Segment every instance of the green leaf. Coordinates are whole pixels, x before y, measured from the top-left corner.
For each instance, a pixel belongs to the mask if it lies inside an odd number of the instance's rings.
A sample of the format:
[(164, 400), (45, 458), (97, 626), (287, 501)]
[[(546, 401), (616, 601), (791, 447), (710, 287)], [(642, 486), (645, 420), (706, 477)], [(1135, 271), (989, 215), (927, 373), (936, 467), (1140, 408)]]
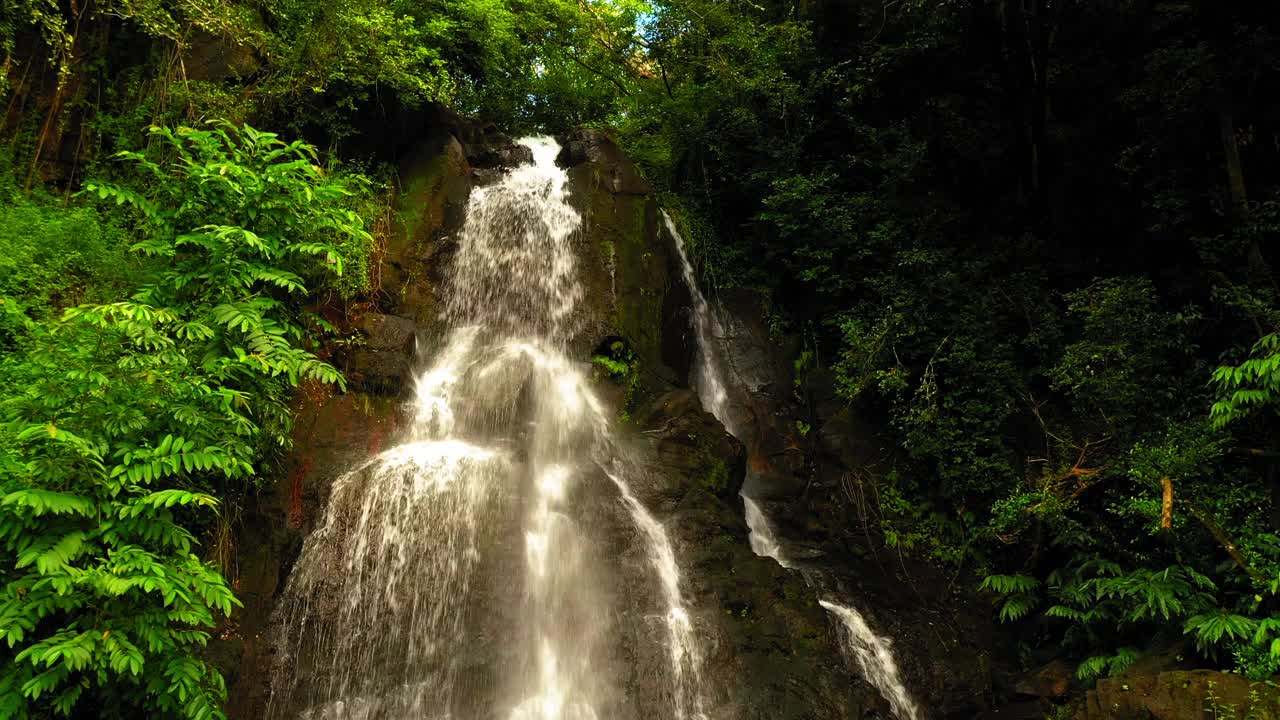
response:
[(989, 575), (983, 579), (979, 587), (983, 590), (990, 590), (1000, 593), (1024, 593), (1032, 591), (1039, 587), (1040, 581), (1033, 577), (1025, 575)]
[(93, 518), (96, 509), (94, 502), (87, 497), (33, 488), (12, 492), (4, 496), (0, 502), (0, 506), (27, 507), (36, 517), (48, 514), (61, 515), (79, 515)]

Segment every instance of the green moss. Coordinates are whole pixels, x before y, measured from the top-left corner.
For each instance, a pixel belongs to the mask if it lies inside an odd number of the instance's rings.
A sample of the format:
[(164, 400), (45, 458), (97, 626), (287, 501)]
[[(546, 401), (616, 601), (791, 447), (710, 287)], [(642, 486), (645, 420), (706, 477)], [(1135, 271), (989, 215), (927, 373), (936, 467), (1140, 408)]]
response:
[(607, 237), (600, 239), (600, 247), (601, 253), (610, 268), (616, 267), (616, 249), (614, 241)]
[(425, 227), (439, 222), (447, 163), (447, 148), (442, 148), (427, 159), (415, 165), (401, 175), (401, 191), (396, 202), (396, 231), (388, 249), (395, 256), (404, 251), (414, 239), (422, 235)]
[(630, 339), (637, 355), (647, 362), (657, 362), (659, 358), (662, 323), (661, 292), (656, 286), (665, 269), (659, 265), (650, 245), (653, 228), (650, 222), (652, 204), (644, 199), (609, 195), (603, 191), (596, 191), (600, 195), (606, 195), (616, 224), (602, 241), (613, 246), (611, 256), (616, 267), (628, 269), (617, 277), (613, 323), (620, 333)]
[(727, 466), (723, 459), (714, 459), (710, 466), (710, 470), (703, 481), (703, 486), (712, 492), (719, 493), (727, 489), (729, 484), (729, 471)]

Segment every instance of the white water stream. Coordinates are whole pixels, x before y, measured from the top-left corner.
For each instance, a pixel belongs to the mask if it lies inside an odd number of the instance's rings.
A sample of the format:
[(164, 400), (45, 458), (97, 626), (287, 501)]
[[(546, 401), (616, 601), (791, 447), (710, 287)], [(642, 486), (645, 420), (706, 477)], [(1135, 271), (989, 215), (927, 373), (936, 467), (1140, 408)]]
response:
[(918, 720), (920, 712), (916, 703), (902, 682), (887, 638), (876, 635), (867, 624), (861, 614), (851, 607), (822, 599), (819, 604), (840, 620), (843, 630), (845, 652), (851, 654), (869, 682), (878, 689), (889, 703), (896, 716), (902, 720)]
[[(663, 211), (664, 223), (674, 242), (682, 267), (682, 274), (691, 295), (696, 346), (691, 372), (691, 384), (706, 410), (718, 419), (729, 433), (742, 440), (741, 430), (731, 416), (728, 397), (729, 369), (720, 345), (724, 333), (721, 321), (699, 288), (694, 269), (687, 255), (683, 238), (671, 217)], [(920, 710), (901, 680), (888, 638), (876, 635), (856, 608), (821, 599), (820, 604), (838, 621), (844, 651), (859, 667), (865, 679), (873, 685), (889, 703), (899, 720), (920, 720)], [(749, 540), (755, 554), (773, 559), (785, 568), (791, 568), (773, 526), (757, 502), (744, 492), (740, 493), (744, 506), (744, 518), (749, 530)]]
[[(725, 335), (722, 324), (699, 287), (694, 269), (687, 255), (683, 238), (670, 215), (663, 210), (663, 221), (674, 242), (681, 264), (682, 274), (691, 296), (693, 315), (691, 320), (696, 340), (691, 372), (691, 384), (706, 410), (719, 420), (729, 434), (741, 438), (741, 430), (731, 415), (727, 387), (729, 373), (718, 340)], [(751, 547), (757, 555), (771, 557), (784, 567), (789, 567), (772, 527), (755, 500), (743, 492), (739, 494), (743, 500)]]
[(591, 391), (585, 367), (569, 359), (565, 347), (579, 329), (577, 309), (582, 294), (572, 242), (582, 220), (568, 202), (567, 173), (554, 164), (560, 147), (548, 138), (523, 139), (536, 159), (491, 186), (474, 190), (451, 269), (443, 314), (447, 335), (416, 382), (411, 425), (403, 442), (336, 481), (321, 524), (306, 540), (284, 595), (282, 650), (268, 716), (328, 720), (507, 718), (511, 720), (600, 720), (624, 700), (616, 661), (620, 637), (604, 581), (616, 570), (600, 553), (602, 525), (587, 509), (601, 496), (619, 505), (643, 546), (655, 605), (645, 610), (666, 630), (653, 638), (666, 659), (664, 707), (641, 708), (640, 717), (705, 719), (701, 685), (701, 653), (681, 588), (680, 571), (667, 532), (631, 490), (642, 469), (613, 436), (609, 414)]

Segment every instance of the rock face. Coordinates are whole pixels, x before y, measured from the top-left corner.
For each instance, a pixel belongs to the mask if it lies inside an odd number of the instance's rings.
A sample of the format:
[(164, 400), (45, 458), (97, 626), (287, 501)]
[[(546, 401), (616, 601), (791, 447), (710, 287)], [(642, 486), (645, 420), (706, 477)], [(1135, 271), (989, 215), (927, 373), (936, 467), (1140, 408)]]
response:
[(1075, 677), (1074, 668), (1068, 663), (1061, 659), (1055, 659), (1042, 667), (1028, 674), (1016, 684), (1015, 689), (1018, 694), (1046, 699), (1053, 698), (1060, 698), (1065, 696), (1075, 687)]
[(242, 511), (237, 539), (238, 576), (232, 580), (244, 607), (236, 613), (231, 626), (226, 628), (211, 642), (212, 653), (225, 675), (229, 689), (228, 714), (234, 718), (262, 718), (270, 690), (268, 681), (274, 657), (270, 619), (306, 532), (317, 517), (331, 481), (364, 458), (386, 447), (395, 435), (398, 423), (397, 402), (390, 396), (359, 392), (338, 395), (302, 392), (295, 403), (294, 448), (274, 482), (248, 501)]
[(874, 509), (875, 483), (889, 470), (893, 452), (835, 396), (829, 375), (811, 370), (796, 378), (799, 342), (769, 328), (765, 299), (739, 290), (714, 299), (724, 336), (714, 339), (729, 376), (729, 415), (749, 455), (743, 487), (769, 518), (795, 576), (805, 579), (807, 596), (857, 608), (876, 634), (889, 637), (902, 679), (928, 717), (978, 718), (992, 710), (998, 695), (1012, 695), (1014, 644), (991, 625), (990, 605), (979, 598), (956, 591), (954, 581), (935, 568), (887, 548)]
[(745, 471), (745, 451), (710, 414), (704, 412), (691, 390), (672, 390), (654, 399), (637, 415), (638, 427), (647, 439), (651, 455), (667, 485), (651, 489), (645, 500), (672, 530), (693, 606), (701, 611), (698, 626), (705, 641), (704, 675), (711, 717), (750, 720), (784, 720), (889, 717), (887, 702), (843, 665), (838, 639), (805, 578), (751, 552), (738, 491)]
[(580, 131), (564, 145), (559, 161), (568, 164), (573, 204), (584, 219), (578, 247), (581, 278), (587, 297), (584, 335), (575, 349), (585, 356), (611, 338), (624, 339), (635, 356), (647, 396), (680, 383), (675, 372), (663, 361), (664, 301), (673, 288), (672, 262), (660, 238), (658, 209), (646, 183), (609, 137), (597, 131)]

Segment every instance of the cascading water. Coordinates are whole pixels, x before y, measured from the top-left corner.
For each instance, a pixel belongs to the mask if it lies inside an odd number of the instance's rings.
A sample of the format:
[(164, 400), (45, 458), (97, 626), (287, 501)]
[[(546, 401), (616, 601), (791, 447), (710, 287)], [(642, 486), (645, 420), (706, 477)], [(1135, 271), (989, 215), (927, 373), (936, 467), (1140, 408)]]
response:
[[(664, 223), (673, 240), (681, 263), (683, 276), (691, 296), (696, 344), (691, 375), (691, 384), (707, 411), (716, 417), (730, 434), (741, 439), (741, 430), (730, 417), (728, 397), (728, 371), (717, 340), (725, 335), (720, 320), (699, 288), (694, 270), (685, 250), (683, 238), (671, 217), (663, 211)], [(920, 711), (901, 680), (887, 639), (876, 635), (855, 608), (822, 599), (819, 604), (839, 621), (844, 650), (859, 667), (863, 675), (884, 697), (900, 720), (919, 720)], [(791, 568), (771, 523), (755, 499), (746, 494), (744, 490), (741, 494), (744, 505), (744, 518), (750, 532), (750, 544), (755, 554), (773, 559), (785, 568)]]
[[(565, 349), (579, 329), (576, 308), (582, 297), (572, 242), (582, 220), (568, 202), (567, 173), (554, 164), (559, 148), (550, 138), (522, 140), (536, 161), (473, 193), (449, 278), (443, 316), (448, 331), (430, 366), (417, 379), (410, 428), (403, 443), (336, 480), (323, 520), (305, 543), (282, 600), (282, 648), (268, 716), (331, 720), (503, 718), (510, 720), (596, 720), (623, 703), (614, 651), (620, 642), (606, 590), (610, 566), (597, 555), (603, 530), (586, 507), (604, 495), (630, 519), (647, 559), (655, 606), (648, 611), (666, 629), (656, 639), (668, 661), (664, 707), (639, 707), (639, 717), (704, 718), (699, 648), (682, 593), (678, 564), (665, 530), (630, 488), (642, 470), (612, 434), (608, 412), (593, 394), (583, 367), (569, 359)], [(505, 552), (520, 537), (522, 548)]]
[(876, 635), (867, 624), (861, 614), (852, 608), (822, 599), (819, 604), (841, 621), (845, 643), (845, 650), (851, 654), (865, 676), (881, 693), (889, 703), (896, 716), (902, 720), (918, 720), (920, 713), (918, 707), (901, 681), (888, 639)]
[[(741, 439), (741, 432), (730, 414), (725, 363), (716, 340), (724, 335), (723, 327), (698, 285), (695, 272), (686, 252), (683, 238), (669, 214), (662, 211), (664, 225), (673, 239), (681, 265), (682, 274), (691, 296), (693, 313), (692, 322), (696, 340), (691, 376), (691, 384), (706, 410), (719, 420), (729, 434)], [(739, 493), (743, 500), (751, 547), (757, 555), (771, 557), (784, 567), (789, 567), (771, 525), (754, 498), (744, 492)]]

